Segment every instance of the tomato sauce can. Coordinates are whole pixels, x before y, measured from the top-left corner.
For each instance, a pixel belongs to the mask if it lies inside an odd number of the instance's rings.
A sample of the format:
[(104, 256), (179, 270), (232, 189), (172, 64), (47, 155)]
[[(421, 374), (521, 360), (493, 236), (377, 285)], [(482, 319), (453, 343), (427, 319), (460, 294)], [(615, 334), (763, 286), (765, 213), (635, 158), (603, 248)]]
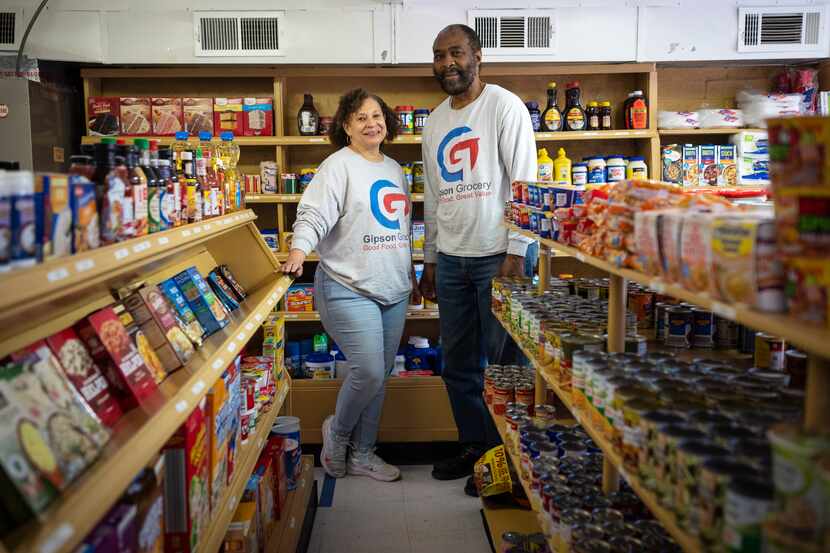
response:
[(786, 345), (784, 340), (775, 336), (760, 332), (755, 334), (755, 346), (754, 361), (755, 367), (765, 369), (776, 371), (784, 371), (784, 365)]
[(691, 348), (692, 343), (693, 314), (692, 310), (684, 307), (672, 307), (667, 310), (667, 320), (666, 339), (665, 344), (670, 347), (687, 348)]
[(716, 328), (714, 314), (710, 311), (699, 308), (692, 308), (693, 320), (693, 345), (697, 348), (713, 348), (715, 344), (715, 332)]

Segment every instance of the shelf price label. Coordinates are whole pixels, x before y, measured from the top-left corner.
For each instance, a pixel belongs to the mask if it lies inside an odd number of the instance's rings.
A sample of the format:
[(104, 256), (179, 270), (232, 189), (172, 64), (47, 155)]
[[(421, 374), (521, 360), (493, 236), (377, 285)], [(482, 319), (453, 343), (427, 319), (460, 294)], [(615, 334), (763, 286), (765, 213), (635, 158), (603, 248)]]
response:
[(161, 246), (163, 246), (169, 243), (169, 238), (167, 237), (159, 237), (158, 240), (158, 244)]
[(187, 409), (188, 405), (186, 400), (181, 400), (175, 404), (175, 409), (178, 413), (182, 413), (183, 412)]
[(183, 230), (182, 232), (182, 236), (186, 238), (187, 237), (191, 236), (191, 231), (189, 230)]
[(733, 306), (720, 302), (716, 301), (712, 303), (712, 312), (721, 317), (730, 320), (734, 320), (736, 316), (736, 310)]
[(40, 553), (56, 553), (61, 550), (64, 545), (75, 533), (74, 527), (68, 523), (63, 523), (57, 527), (48, 538), (40, 547)]
[(114, 252), (114, 256), (117, 261), (119, 261), (129, 256), (130, 252), (127, 248), (120, 248)]
[(194, 395), (198, 395), (205, 387), (205, 385), (204, 381), (200, 379), (193, 385), (191, 389), (191, 393)]
[(151, 245), (152, 245), (150, 241), (143, 241), (133, 246), (133, 252), (137, 254), (147, 250), (150, 249)]
[(236, 342), (232, 341), (231, 341), (226, 348), (228, 352), (232, 354), (236, 352)]
[(64, 279), (69, 277), (69, 270), (65, 267), (61, 267), (51, 271), (47, 275), (47, 280), (50, 282), (56, 282)]
[(92, 259), (84, 259), (76, 262), (75, 267), (76, 271), (80, 273), (90, 270), (95, 267), (95, 261)]
[(220, 357), (215, 360), (212, 364), (212, 369), (217, 370), (221, 369), (224, 365), (224, 360)]

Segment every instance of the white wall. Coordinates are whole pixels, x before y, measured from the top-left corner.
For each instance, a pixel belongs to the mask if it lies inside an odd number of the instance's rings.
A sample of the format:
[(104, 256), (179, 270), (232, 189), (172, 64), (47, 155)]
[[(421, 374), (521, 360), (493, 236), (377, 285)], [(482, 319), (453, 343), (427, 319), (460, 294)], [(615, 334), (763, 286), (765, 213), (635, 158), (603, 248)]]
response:
[[(431, 43), (439, 30), (450, 23), (466, 22), (469, 8), (556, 8), (557, 17), (557, 54), (543, 57), (525, 57), (522, 61), (576, 62), (581, 61), (696, 61), (806, 58), (830, 56), (830, 38), (818, 49), (812, 52), (745, 54), (737, 52), (737, 6), (762, 5), (829, 5), (830, 0), (549, 0), (545, 1), (481, 0), (474, 2), (444, 0), (199, 0), (51, 0), (34, 27), (25, 51), (31, 56), (56, 60), (98, 62), (114, 64), (209, 63), (423, 63), (431, 61)], [(193, 46), (192, 10), (284, 10), (286, 15), (284, 36), (285, 56), (266, 58), (195, 58)], [(39, 0), (0, 0), (2, 7), (23, 7), (25, 21), (30, 17)], [(489, 62), (522, 59), (488, 57)], [(825, 26), (830, 22), (830, 9), (826, 9)]]

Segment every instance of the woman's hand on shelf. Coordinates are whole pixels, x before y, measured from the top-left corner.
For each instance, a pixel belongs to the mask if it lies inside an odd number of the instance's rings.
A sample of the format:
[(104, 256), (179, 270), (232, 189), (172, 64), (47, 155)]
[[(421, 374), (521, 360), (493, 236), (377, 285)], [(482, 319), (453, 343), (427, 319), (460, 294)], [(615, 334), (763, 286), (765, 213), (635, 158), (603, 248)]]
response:
[(420, 305), (422, 302), (422, 295), (420, 289), (418, 280), (413, 266), (411, 271), (411, 275), (412, 289), (409, 301), (410, 305)]
[(303, 273), (303, 264), (306, 258), (306, 254), (300, 249), (291, 249), (289, 253), (288, 257), (282, 267), (282, 273), (289, 274), (297, 278), (301, 277)]
[(419, 290), (423, 297), (433, 302), (437, 302), (437, 294), (435, 284), (435, 277), (436, 263), (424, 263), (424, 270), (421, 279)]

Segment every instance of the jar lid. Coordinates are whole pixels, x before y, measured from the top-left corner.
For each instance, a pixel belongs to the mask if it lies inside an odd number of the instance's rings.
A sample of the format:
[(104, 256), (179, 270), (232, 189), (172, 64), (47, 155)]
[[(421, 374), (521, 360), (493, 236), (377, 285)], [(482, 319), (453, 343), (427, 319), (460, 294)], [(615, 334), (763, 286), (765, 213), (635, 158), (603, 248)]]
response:
[(395, 110), (398, 111), (413, 111), (414, 107), (410, 105), (402, 105), (400, 106), (396, 106)]
[(525, 103), (526, 107), (530, 109), (538, 109), (539, 104), (535, 101), (529, 101)]
[(417, 108), (416, 110), (415, 108), (415, 113), (421, 114), (425, 114), (423, 113), (429, 114), (430, 112), (431, 111), (427, 108)]
[(566, 88), (568, 89), (577, 88), (580, 86), (580, 82), (577, 80), (578, 81), (573, 81), (566, 84)]
[(597, 101), (590, 101), (589, 103), (588, 101), (588, 106), (591, 107), (596, 107), (599, 105)]
[(572, 168), (581, 167), (587, 167), (588, 164), (585, 162), (575, 162), (577, 163), (573, 163)]
[(643, 161), (646, 159), (642, 156), (632, 156), (627, 159), (630, 161)]

